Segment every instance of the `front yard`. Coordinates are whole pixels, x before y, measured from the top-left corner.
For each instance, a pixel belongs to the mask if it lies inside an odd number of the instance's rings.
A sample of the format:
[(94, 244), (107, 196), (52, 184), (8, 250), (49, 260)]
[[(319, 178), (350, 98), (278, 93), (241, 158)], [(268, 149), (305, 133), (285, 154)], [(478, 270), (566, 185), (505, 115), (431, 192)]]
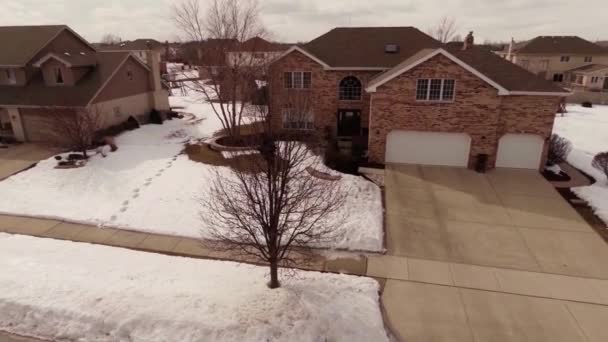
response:
[(271, 291), (266, 284), (267, 268), (228, 262), (182, 258), (96, 245), (4, 234), (0, 233), (0, 289), (0, 331), (65, 341), (275, 341), (388, 341), (379, 306), (379, 284), (371, 278), (297, 271), (294, 277), (284, 280), (281, 288)]
[[(211, 237), (200, 216), (205, 214), (199, 200), (207, 194), (213, 170), (230, 171), (226, 167), (192, 161), (183, 151), (186, 143), (210, 137), (222, 127), (209, 106), (191, 96), (174, 96), (170, 98), (172, 106), (181, 107), (180, 111), (193, 114), (189, 119), (175, 119), (160, 125), (146, 125), (134, 131), (125, 133), (116, 139), (119, 150), (105, 158), (100, 155), (92, 157), (86, 167), (67, 170), (55, 170), (56, 161), (52, 158), (42, 161), (34, 168), (0, 182), (0, 213), (38, 217), (54, 218), (83, 223), (141, 231), (189, 237)], [(380, 188), (358, 176), (342, 175), (343, 188), (348, 192), (348, 199), (339, 216), (346, 218), (339, 233), (340, 239), (319, 247), (374, 251), (382, 250), (382, 209)]]
[(573, 144), (573, 150), (569, 155), (567, 159), (570, 164), (582, 170), (596, 179), (596, 183), (590, 186), (571, 189), (581, 198), (587, 201), (594, 210), (597, 216), (601, 218), (608, 225), (608, 185), (606, 176), (596, 169), (592, 167), (591, 163), (593, 158), (597, 153), (608, 151), (608, 106), (604, 106), (596, 105), (592, 108), (584, 108), (579, 105), (567, 105), (568, 112), (563, 117), (559, 114), (557, 115), (554, 130), (555, 133), (570, 140)]

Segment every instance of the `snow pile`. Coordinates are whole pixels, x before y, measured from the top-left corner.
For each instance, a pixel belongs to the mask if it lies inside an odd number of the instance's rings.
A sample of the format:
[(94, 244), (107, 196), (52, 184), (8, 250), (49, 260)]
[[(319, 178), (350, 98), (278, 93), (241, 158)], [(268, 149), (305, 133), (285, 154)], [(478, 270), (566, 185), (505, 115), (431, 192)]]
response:
[(554, 128), (555, 133), (570, 140), (573, 144), (573, 150), (568, 157), (568, 162), (572, 165), (584, 171), (596, 179), (598, 182), (590, 186), (571, 189), (580, 197), (589, 203), (594, 209), (597, 215), (608, 225), (608, 182), (605, 175), (591, 165), (593, 157), (598, 153), (608, 151), (608, 106), (604, 106), (596, 105), (592, 108), (585, 108), (579, 105), (568, 105), (568, 112), (562, 118), (561, 113), (557, 115)]
[(295, 278), (284, 279), (282, 288), (275, 290), (267, 289), (267, 268), (235, 263), (174, 257), (109, 247), (4, 234), (0, 235), (0, 330), (49, 339), (88, 341), (355, 341), (388, 341), (379, 307), (378, 283), (369, 278), (298, 271)]
[[(207, 194), (214, 171), (231, 172), (226, 168), (196, 163), (181, 153), (185, 141), (210, 138), (221, 126), (209, 105), (199, 102), (195, 96), (170, 97), (172, 106), (179, 105), (184, 107), (183, 111), (194, 114), (196, 118), (167, 120), (163, 125), (146, 125), (137, 130), (125, 133), (117, 138), (118, 151), (111, 153), (105, 158), (100, 155), (92, 157), (86, 167), (67, 170), (55, 170), (56, 161), (52, 158), (42, 161), (35, 167), (0, 182), (0, 213), (60, 219), (77, 222), (156, 233), (190, 237), (211, 237), (201, 218), (204, 214), (200, 199)], [(345, 221), (338, 235), (340, 239), (322, 247), (371, 251), (381, 251), (383, 238), (381, 193), (378, 187), (360, 177), (343, 175), (342, 181), (349, 194), (346, 205), (342, 208)]]

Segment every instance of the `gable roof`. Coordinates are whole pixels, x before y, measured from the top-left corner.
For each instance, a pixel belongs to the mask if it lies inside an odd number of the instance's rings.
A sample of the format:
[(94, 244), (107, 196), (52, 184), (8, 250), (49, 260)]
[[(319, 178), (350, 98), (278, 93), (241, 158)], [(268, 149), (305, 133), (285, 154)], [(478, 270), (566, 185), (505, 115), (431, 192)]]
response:
[(62, 53), (56, 53), (50, 52), (34, 63), (32, 64), (36, 67), (39, 67), (43, 64), (50, 59), (54, 59), (59, 61), (69, 67), (94, 66), (97, 62), (96, 54), (83, 52), (75, 53), (66, 52)]
[(263, 52), (282, 51), (288, 48), (281, 44), (270, 42), (260, 37), (256, 36), (245, 41), (233, 47), (233, 51), (248, 51)]
[(23, 66), (28, 63), (31, 58), (63, 30), (68, 27), (64, 25), (46, 25), (44, 26), (0, 26), (0, 47), (2, 47), (0, 54), (0, 65), (11, 66)]
[(83, 107), (90, 103), (94, 98), (116, 73), (123, 64), (130, 58), (139, 63), (146, 66), (128, 52), (98, 52), (94, 54), (96, 59), (97, 65), (73, 86), (54, 86), (50, 87), (45, 85), (41, 72), (38, 69), (28, 84), (22, 87), (8, 86), (0, 86), (0, 106), (4, 105), (13, 106), (49, 106), (72, 107)]
[[(413, 27), (342, 27), (335, 28), (301, 47), (304, 50), (317, 57), (330, 67), (345, 68), (349, 67), (362, 68), (382, 68), (387, 69), (393, 67), (424, 48), (437, 48), (441, 46), (440, 42)], [(396, 53), (385, 53), (386, 44), (397, 44), (400, 50)]]
[(603, 70), (608, 69), (608, 65), (598, 64), (591, 64), (587, 65), (571, 69), (566, 72), (589, 73), (590, 73)]
[(520, 53), (558, 54), (562, 53), (567, 54), (608, 54), (608, 50), (598, 45), (577, 36), (540, 36), (525, 42), (516, 43), (513, 48), (513, 52)]
[(492, 52), (474, 47), (464, 50), (451, 44), (446, 44), (442, 48), (434, 49), (425, 49), (420, 51), (393, 68), (372, 79), (366, 89), (370, 92), (375, 92), (378, 87), (438, 55), (443, 55), (492, 86), (497, 90), (499, 95), (547, 95), (564, 96), (568, 94), (565, 90), (548, 81), (540, 78), (524, 69), (501, 58)]
[(163, 48), (163, 44), (153, 39), (138, 39), (131, 41), (125, 41), (115, 44), (105, 44), (101, 43), (96, 45), (97, 48), (102, 51), (138, 51), (143, 50), (158, 49)]

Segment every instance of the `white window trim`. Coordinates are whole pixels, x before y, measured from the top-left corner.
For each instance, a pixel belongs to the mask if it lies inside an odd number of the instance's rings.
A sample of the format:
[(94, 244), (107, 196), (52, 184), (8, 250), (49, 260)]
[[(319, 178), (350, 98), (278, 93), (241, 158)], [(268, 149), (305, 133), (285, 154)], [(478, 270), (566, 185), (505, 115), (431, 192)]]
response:
[(304, 127), (302, 128), (294, 128), (289, 126), (288, 123), (293, 123), (299, 121), (289, 121), (288, 118), (290, 115), (289, 111), (285, 106), (283, 109), (283, 129), (290, 130), (307, 131), (314, 130), (314, 113), (311, 109), (306, 116), (309, 119), (306, 121), (304, 121)]
[[(290, 88), (285, 86), (285, 83), (284, 85), (285, 89), (302, 90), (307, 90), (312, 89), (312, 72), (308, 71), (285, 71), (284, 74), (286, 73), (290, 73), (293, 87)], [(309, 72), (310, 76), (310, 87), (308, 88), (304, 88), (304, 74)], [(301, 87), (296, 87), (295, 84), (294, 79), (295, 81), (294, 74), (298, 73), (301, 74)]]
[[(415, 97), (417, 102), (438, 103), (452, 103), (455, 101), (456, 93), (456, 83), (457, 83), (455, 79), (435, 78), (421, 78), (416, 80), (416, 86)], [(440, 98), (431, 100), (430, 97), (432, 80), (441, 80), (440, 89)], [(444, 85), (446, 80), (450, 80), (454, 81), (453, 91), (451, 99), (447, 100), (443, 99), (444, 93)], [(418, 82), (421, 80), (427, 80), (427, 91), (425, 99), (418, 99)]]

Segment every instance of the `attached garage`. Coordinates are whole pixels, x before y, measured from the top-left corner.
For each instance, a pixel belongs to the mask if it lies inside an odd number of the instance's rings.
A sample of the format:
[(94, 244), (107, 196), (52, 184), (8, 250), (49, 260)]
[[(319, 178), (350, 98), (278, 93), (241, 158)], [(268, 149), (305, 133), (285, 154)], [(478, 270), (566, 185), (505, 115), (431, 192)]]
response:
[(49, 130), (47, 122), (42, 114), (38, 114), (33, 112), (21, 109), (21, 116), (22, 124), (24, 129), (26, 141), (31, 142), (40, 142), (49, 140)]
[(467, 167), (470, 153), (471, 140), (470, 135), (463, 133), (426, 132), (414, 131), (395, 130), (390, 132), (387, 137), (386, 146), (386, 163), (397, 163)]
[(539, 170), (540, 165), (544, 148), (544, 140), (541, 136), (530, 134), (506, 134), (499, 140), (497, 156), (496, 167), (527, 169)]

